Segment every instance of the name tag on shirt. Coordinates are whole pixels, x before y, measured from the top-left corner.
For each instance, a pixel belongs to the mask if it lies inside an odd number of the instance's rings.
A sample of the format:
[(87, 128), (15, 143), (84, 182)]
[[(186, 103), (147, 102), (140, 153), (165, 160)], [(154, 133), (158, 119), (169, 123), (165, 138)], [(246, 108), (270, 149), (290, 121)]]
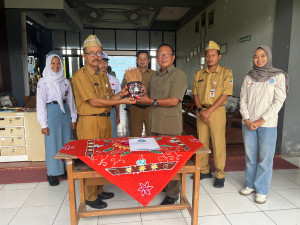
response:
[(197, 81), (199, 82), (203, 82), (205, 80), (202, 79), (200, 80)]
[(210, 92), (210, 97), (214, 97), (215, 95), (215, 89), (211, 89)]
[(94, 86), (99, 86), (99, 84), (98, 83), (94, 83)]

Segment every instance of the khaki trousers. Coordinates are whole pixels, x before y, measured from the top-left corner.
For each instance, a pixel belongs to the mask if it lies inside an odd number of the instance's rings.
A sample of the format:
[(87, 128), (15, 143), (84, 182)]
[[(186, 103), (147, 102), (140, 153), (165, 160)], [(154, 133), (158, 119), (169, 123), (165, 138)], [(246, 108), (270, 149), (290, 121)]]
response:
[[(77, 127), (77, 133), (78, 139), (91, 139), (106, 138), (110, 138), (112, 134), (111, 126), (110, 117), (90, 116), (79, 116)], [(98, 198), (98, 194), (102, 193), (103, 191), (103, 185), (99, 185), (95, 186), (86, 186), (84, 187), (85, 195), (85, 199), (89, 201), (94, 201)]]
[[(197, 125), (198, 135), (199, 141), (203, 143), (205, 147), (210, 147), (210, 138), (212, 142), (213, 150), (214, 164), (216, 169), (215, 174), (216, 178), (223, 179), (226, 175), (224, 171), (226, 159), (226, 141), (225, 137), (226, 121), (226, 114), (225, 107), (223, 106), (217, 109), (211, 113), (208, 124), (202, 121), (198, 115), (197, 118)], [(201, 173), (209, 173), (210, 167), (208, 162), (209, 158), (209, 154), (201, 154)]]
[(145, 123), (146, 136), (150, 136), (149, 119), (149, 107), (143, 109), (133, 105), (131, 105), (130, 110), (130, 117), (131, 135), (133, 137), (141, 137), (142, 135), (143, 127), (143, 123)]
[[(165, 189), (167, 196), (171, 197), (172, 198), (179, 198), (179, 196), (181, 189), (181, 182), (176, 180), (177, 181), (171, 181), (166, 185)], [(152, 133), (150, 134), (153, 136), (180, 136), (181, 134), (170, 135), (166, 134)]]

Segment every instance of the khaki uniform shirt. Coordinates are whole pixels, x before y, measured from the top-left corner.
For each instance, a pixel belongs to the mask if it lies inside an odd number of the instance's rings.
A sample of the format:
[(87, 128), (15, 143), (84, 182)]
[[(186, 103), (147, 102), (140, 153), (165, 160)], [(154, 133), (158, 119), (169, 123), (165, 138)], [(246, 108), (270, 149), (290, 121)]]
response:
[(146, 72), (142, 73), (142, 85), (147, 89), (148, 89), (148, 85), (150, 80), (151, 75), (156, 71), (147, 69)]
[(266, 121), (261, 127), (276, 127), (278, 119), (278, 113), (282, 106), (286, 98), (286, 94), (285, 75), (281, 73), (275, 76), (264, 82), (256, 82), (252, 80), (250, 76), (246, 76), (242, 85), (240, 97), (240, 111), (243, 118), (242, 121), (244, 124), (244, 120), (248, 119), (252, 122), (262, 118)]
[[(192, 90), (193, 95), (198, 95), (199, 100), (201, 105), (206, 105), (210, 106), (214, 104), (221, 95), (233, 95), (233, 78), (232, 71), (229, 69), (218, 65), (214, 72), (210, 72), (207, 67), (200, 70), (196, 72), (194, 76), (193, 91)], [(225, 105), (227, 101), (223, 103)]]
[(98, 75), (90, 66), (84, 66), (77, 71), (73, 77), (72, 81), (74, 88), (74, 93), (77, 109), (79, 115), (88, 115), (106, 113), (110, 111), (111, 107), (94, 107), (87, 101), (94, 98), (109, 99), (113, 96), (109, 80), (105, 72), (100, 72)]
[[(148, 88), (148, 92), (151, 99), (176, 98), (182, 101), (187, 87), (187, 82), (186, 77), (184, 72), (176, 68), (172, 65), (167, 69), (165, 74), (161, 74), (160, 70), (153, 73), (150, 79)], [(155, 133), (164, 134), (177, 134), (182, 132), (182, 104), (180, 101), (177, 106), (169, 107), (154, 106), (150, 106), (150, 126), (151, 132)]]

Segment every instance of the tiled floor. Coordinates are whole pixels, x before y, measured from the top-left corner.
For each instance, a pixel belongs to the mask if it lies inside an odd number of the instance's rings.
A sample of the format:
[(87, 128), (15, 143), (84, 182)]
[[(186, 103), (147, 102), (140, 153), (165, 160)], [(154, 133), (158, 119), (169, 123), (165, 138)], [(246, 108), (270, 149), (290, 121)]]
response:
[[(199, 200), (200, 204), (199, 211), (199, 224), (210, 224), (214, 225), (221, 224), (250, 224), (259, 225), (276, 224), (291, 225), (300, 224), (300, 170), (275, 170), (273, 176), (270, 193), (266, 204), (259, 205), (254, 203), (254, 194), (247, 197), (241, 196), (238, 192), (240, 188), (244, 187), (244, 172), (228, 172), (224, 189), (217, 189), (212, 186), (213, 179), (208, 179), (201, 181), (201, 186)], [(14, 184), (0, 185), (0, 225), (66, 225), (70, 224), (69, 215), (69, 202), (68, 197), (67, 182), (63, 181), (58, 187), (49, 187), (47, 182), (22, 184)], [(154, 224), (159, 225), (183, 225), (190, 224), (190, 217), (187, 210), (173, 210), (175, 211), (155, 212), (85, 218), (80, 219), (80, 225), (148, 225)], [(125, 193), (118, 188), (112, 185), (107, 185), (104, 189), (114, 191), (116, 196), (112, 199), (107, 201), (110, 208), (121, 207), (136, 207), (141, 205)], [(164, 199), (164, 194), (160, 193), (149, 205), (159, 204)], [(300, 166), (300, 157), (285, 158), (295, 165)], [(192, 184), (192, 179), (187, 179), (187, 189), (191, 190)], [(191, 200), (191, 192), (187, 190), (189, 200)]]

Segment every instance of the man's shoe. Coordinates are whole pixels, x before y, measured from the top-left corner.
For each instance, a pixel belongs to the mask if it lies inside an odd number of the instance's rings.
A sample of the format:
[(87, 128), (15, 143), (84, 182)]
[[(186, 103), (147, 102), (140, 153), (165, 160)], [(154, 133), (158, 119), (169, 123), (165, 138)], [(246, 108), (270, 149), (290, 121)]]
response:
[(246, 196), (250, 195), (251, 193), (255, 191), (256, 190), (248, 187), (245, 188), (241, 190), (240, 189), (240, 194)]
[(100, 194), (98, 194), (98, 196), (100, 199), (105, 200), (110, 199), (114, 197), (114, 193), (110, 192), (103, 192)]
[(260, 194), (256, 194), (255, 202), (258, 204), (264, 204), (266, 202), (267, 196), (267, 195)]
[(214, 184), (212, 185), (216, 188), (223, 188), (224, 186), (225, 178), (219, 179), (220, 178), (216, 178)]
[[(212, 178), (212, 173), (210, 172), (206, 174), (202, 173), (200, 173), (200, 181), (201, 179)], [(194, 175), (193, 176), (192, 174), (191, 179), (193, 179)]]
[(59, 185), (59, 181), (57, 177), (58, 176), (53, 176), (47, 175), (47, 179), (50, 186), (55, 186)]
[(107, 207), (107, 203), (102, 201), (100, 198), (96, 199), (95, 201), (91, 201), (85, 200), (86, 205), (87, 205), (93, 208), (98, 209), (102, 209)]
[(179, 199), (177, 198), (172, 198), (168, 196), (166, 196), (162, 203), (159, 205), (166, 205), (173, 204)]
[(59, 176), (63, 179), (68, 179), (67, 172), (66, 172), (63, 174)]
[(212, 178), (212, 173), (210, 172), (206, 174), (202, 173), (200, 173), (200, 180), (210, 178)]

